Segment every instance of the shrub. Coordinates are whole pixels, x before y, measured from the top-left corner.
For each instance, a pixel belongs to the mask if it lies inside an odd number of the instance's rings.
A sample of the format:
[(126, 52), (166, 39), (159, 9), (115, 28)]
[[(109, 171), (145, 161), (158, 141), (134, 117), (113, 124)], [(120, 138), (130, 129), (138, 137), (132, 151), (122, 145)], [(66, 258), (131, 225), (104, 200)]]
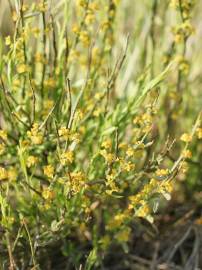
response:
[[(170, 200), (173, 189), (180, 186), (179, 181), (185, 179), (189, 164), (195, 163), (197, 175), (199, 166), (197, 159), (202, 154), (199, 146), (202, 135), (200, 105), (197, 92), (192, 91), (199, 83), (198, 74), (190, 71), (190, 64), (195, 65), (193, 58), (186, 58), (189, 41), (194, 29), (190, 21), (193, 7), (192, 1), (171, 1), (174, 8), (166, 11), (167, 6), (163, 3), (158, 6), (157, 1), (134, 4), (134, 9), (141, 11), (134, 22), (139, 23), (134, 33), (122, 34), (131, 28), (129, 20), (123, 26), (124, 18), (133, 6), (129, 1), (102, 0), (92, 1), (83, 0), (79, 1), (61, 1), (56, 7), (45, 1), (29, 6), (19, 4), (17, 10), (12, 10), (15, 27), (14, 35), (4, 38), (6, 48), (2, 49), (0, 105), (1, 112), (0, 149), (0, 186), (1, 224), (3, 232), (3, 262), (6, 268), (37, 269), (44, 264), (43, 259), (48, 256), (49, 247), (58, 243), (64, 256), (68, 256), (71, 267), (78, 267), (81, 263), (88, 269), (98, 268), (103, 256), (112, 244), (119, 244), (126, 250), (132, 234), (134, 221), (143, 218), (152, 223), (156, 212), (164, 199)], [(163, 38), (163, 33), (167, 31), (160, 16), (167, 13), (175, 14), (176, 22), (172, 29), (173, 36)], [(151, 18), (144, 18), (144, 4), (151, 10)], [(150, 29), (144, 30), (144, 21), (150, 24)], [(158, 30), (163, 40), (158, 40)], [(193, 94), (193, 100), (187, 104)], [(138, 45), (132, 50), (136, 41)]]

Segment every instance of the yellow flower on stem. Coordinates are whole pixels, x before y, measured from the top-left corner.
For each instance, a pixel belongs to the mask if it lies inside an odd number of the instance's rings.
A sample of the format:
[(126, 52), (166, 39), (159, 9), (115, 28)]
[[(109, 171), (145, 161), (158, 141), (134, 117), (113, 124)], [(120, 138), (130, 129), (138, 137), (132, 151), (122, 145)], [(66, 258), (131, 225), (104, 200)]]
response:
[(63, 165), (65, 165), (69, 163), (72, 163), (74, 159), (74, 156), (72, 151), (66, 151), (66, 152), (61, 154), (60, 158), (62, 166)]
[(44, 166), (43, 169), (45, 175), (50, 178), (53, 178), (54, 172), (54, 167), (51, 165), (46, 165), (48, 166)]
[(182, 136), (180, 138), (180, 140), (187, 143), (192, 141), (192, 136), (190, 134), (186, 133), (182, 134)]

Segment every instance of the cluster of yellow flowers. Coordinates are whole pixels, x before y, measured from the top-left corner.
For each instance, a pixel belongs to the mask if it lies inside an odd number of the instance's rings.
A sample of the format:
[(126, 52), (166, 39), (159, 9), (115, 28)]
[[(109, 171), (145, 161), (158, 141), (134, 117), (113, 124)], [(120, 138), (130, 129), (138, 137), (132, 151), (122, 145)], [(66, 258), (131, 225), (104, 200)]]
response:
[[(171, 181), (169, 179), (167, 180), (160, 181), (154, 178), (152, 178), (149, 182), (149, 183), (145, 185), (141, 191), (136, 195), (130, 196), (129, 198), (130, 200), (129, 209), (135, 209), (135, 214), (139, 217), (143, 217), (147, 218), (148, 217), (151, 221), (150, 213), (151, 215), (151, 210), (147, 202), (148, 197), (152, 197), (155, 193), (159, 193), (162, 194), (168, 201), (170, 198), (170, 193), (171, 193), (173, 189), (173, 185)], [(168, 175), (168, 171), (166, 170), (161, 169), (157, 171), (157, 175), (159, 175), (159, 171), (160, 171), (160, 175)]]
[(30, 139), (32, 143), (38, 145), (42, 143), (43, 141), (43, 135), (41, 131), (39, 131), (39, 125), (36, 123), (34, 123), (30, 131), (27, 131), (27, 135), (29, 139)]
[(172, 30), (174, 34), (174, 38), (176, 43), (180, 43), (184, 41), (184, 39), (186, 39), (190, 36), (195, 33), (195, 29), (194, 28), (191, 24), (189, 20), (187, 20), (181, 24), (174, 27), (173, 28)]
[(17, 172), (15, 168), (13, 167), (8, 168), (10, 169), (6, 169), (2, 167), (0, 167), (0, 181), (5, 180), (15, 181), (17, 178)]
[(7, 131), (2, 129), (0, 129), (0, 139), (4, 140), (2, 141), (7, 141)]
[(75, 194), (81, 192), (81, 190), (85, 188), (86, 186), (86, 177), (84, 173), (80, 171), (78, 171), (70, 173), (69, 178), (69, 187), (72, 193)]
[(51, 165), (47, 165), (43, 167), (44, 173), (47, 177), (52, 178), (53, 178), (54, 174), (54, 167)]

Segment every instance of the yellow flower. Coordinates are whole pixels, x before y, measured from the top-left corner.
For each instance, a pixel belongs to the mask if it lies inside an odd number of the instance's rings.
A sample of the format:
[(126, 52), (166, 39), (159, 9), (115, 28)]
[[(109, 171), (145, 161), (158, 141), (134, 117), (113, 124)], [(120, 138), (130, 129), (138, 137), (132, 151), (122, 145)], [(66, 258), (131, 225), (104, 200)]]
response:
[(0, 168), (0, 180), (4, 180), (8, 178), (8, 173), (5, 168), (1, 167)]
[(51, 78), (49, 78), (44, 81), (44, 85), (48, 88), (55, 88), (56, 84), (56, 80), (55, 79), (50, 77)]
[(188, 74), (190, 69), (190, 65), (189, 65), (188, 61), (184, 60), (184, 61), (180, 63), (179, 67), (179, 71), (180, 69), (186, 76)]
[(63, 165), (65, 165), (69, 163), (72, 163), (74, 158), (73, 153), (72, 151), (66, 151), (66, 152), (61, 154), (60, 158), (62, 166)]
[(8, 179), (11, 181), (16, 181), (17, 177), (17, 172), (16, 168), (12, 167), (8, 170)]
[(79, 0), (78, 3), (78, 5), (82, 7), (82, 8), (86, 8), (87, 6), (87, 0)]
[(113, 181), (114, 183), (115, 177), (116, 179), (116, 175), (115, 171), (112, 171), (110, 175), (109, 173), (106, 177), (107, 181), (107, 185), (110, 185)]
[(79, 36), (80, 40), (83, 44), (85, 46), (89, 46), (90, 42), (90, 38), (88, 32), (86, 31), (81, 31)]
[(142, 121), (143, 121), (150, 124), (152, 123), (152, 116), (150, 114), (146, 113), (142, 115)]
[(103, 109), (101, 108), (99, 108), (95, 110), (94, 109), (93, 116), (97, 117), (101, 115), (103, 111)]
[(29, 167), (29, 168), (33, 166), (38, 162), (38, 158), (34, 156), (29, 156), (27, 159), (27, 167)]
[(162, 186), (165, 190), (166, 192), (171, 193), (173, 190), (173, 183), (170, 181), (165, 181), (162, 185)]
[(134, 170), (135, 166), (135, 164), (134, 164), (130, 161), (128, 162), (120, 160), (120, 165), (122, 170), (125, 171), (129, 172), (130, 171)]
[(198, 139), (202, 139), (202, 128), (197, 128), (196, 132)]
[(24, 73), (28, 71), (29, 71), (29, 67), (25, 64), (19, 64), (17, 67), (17, 72), (20, 74)]
[(69, 129), (63, 126), (63, 127), (60, 128), (58, 132), (59, 136), (67, 140), (68, 139), (70, 134)]
[(15, 23), (17, 21), (18, 17), (18, 15), (16, 11), (15, 10), (12, 14), (12, 19)]
[(8, 35), (5, 39), (5, 45), (7, 46), (11, 45), (11, 37), (9, 36)]
[(46, 115), (47, 115), (54, 105), (54, 104), (53, 100), (47, 99), (45, 100), (44, 101), (44, 107), (43, 114)]
[(109, 21), (105, 21), (104, 23), (103, 21), (101, 28), (103, 31), (107, 31), (110, 27), (110, 25)]
[(112, 163), (115, 159), (115, 155), (112, 153), (107, 153), (106, 150), (101, 150), (100, 153), (105, 159), (108, 163)]
[(94, 11), (99, 10), (99, 6), (98, 3), (94, 2), (90, 3), (89, 4), (89, 10)]
[(28, 10), (28, 5), (27, 4), (23, 4), (22, 7), (22, 11), (24, 12)]
[(150, 210), (147, 204), (145, 204), (139, 208), (136, 213), (137, 218), (138, 217), (142, 217), (143, 218), (148, 216), (150, 212)]
[(95, 20), (95, 15), (91, 13), (87, 14), (87, 15), (85, 19), (86, 26), (87, 25), (88, 25), (92, 24)]
[(7, 139), (7, 132), (4, 130), (0, 129), (0, 138), (4, 140), (5, 142)]
[(53, 178), (54, 172), (54, 167), (52, 165), (48, 165), (43, 167), (44, 174), (50, 178)]
[(180, 140), (187, 143), (192, 141), (192, 136), (190, 134), (186, 133), (182, 134), (182, 136), (180, 138)]
[[(98, 101), (103, 97), (103, 93), (99, 92), (95, 94), (94, 98)], [(99, 50), (98, 48), (93, 48), (94, 50), (98, 49)]]
[(81, 135), (77, 132), (73, 133), (70, 135), (70, 140), (76, 142), (77, 143), (81, 142)]
[(159, 169), (156, 171), (156, 175), (162, 177), (163, 176), (167, 176), (169, 174), (169, 170), (167, 169)]
[(134, 155), (134, 149), (132, 147), (128, 147), (127, 152), (126, 150), (126, 155), (130, 157)]
[(188, 158), (188, 159), (192, 158), (192, 152), (189, 150), (184, 150), (182, 153), (183, 158)]
[(31, 131), (27, 131), (27, 134), (30, 139), (32, 142), (32, 143), (37, 145), (42, 143), (43, 139), (43, 135), (42, 134), (39, 130), (39, 125), (36, 123), (34, 123), (32, 128)]
[(188, 171), (189, 167), (188, 163), (184, 161), (184, 162), (181, 163), (181, 169), (182, 173), (186, 173)]
[(79, 26), (77, 25), (73, 25), (72, 30), (73, 33), (78, 34), (79, 32)]
[(78, 172), (74, 172), (70, 173), (71, 180), (70, 178), (71, 184), (70, 182), (71, 189), (73, 193), (77, 193), (81, 191), (81, 189), (85, 187), (85, 175), (80, 171)]
[(105, 148), (106, 149), (110, 149), (112, 147), (112, 143), (111, 139), (106, 139), (106, 140), (102, 142), (101, 147)]
[(36, 27), (33, 27), (31, 30), (35, 37), (36, 38), (38, 38), (40, 34), (40, 28)]
[(45, 2), (41, 1), (41, 2), (37, 4), (36, 9), (41, 12), (45, 12), (47, 9), (47, 2)]
[(48, 200), (52, 200), (53, 199), (55, 194), (54, 194), (53, 190), (52, 190), (49, 188), (44, 188), (42, 192), (42, 195), (44, 199)]
[(35, 55), (35, 61), (40, 63), (44, 63), (44, 56), (40, 53), (38, 51)]

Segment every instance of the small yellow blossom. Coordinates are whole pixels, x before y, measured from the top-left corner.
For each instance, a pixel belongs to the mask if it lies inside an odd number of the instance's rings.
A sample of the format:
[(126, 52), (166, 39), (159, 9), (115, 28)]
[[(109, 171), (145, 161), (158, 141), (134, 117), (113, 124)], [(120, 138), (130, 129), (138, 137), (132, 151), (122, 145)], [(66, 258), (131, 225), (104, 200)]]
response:
[(103, 97), (103, 93), (99, 93), (101, 92), (97, 93), (96, 92), (95, 96), (94, 96), (97, 101), (98, 101)]
[(167, 176), (169, 174), (169, 170), (167, 169), (159, 169), (156, 171), (156, 175), (162, 177), (163, 176)]
[(187, 143), (192, 141), (192, 136), (190, 134), (186, 133), (182, 134), (182, 136), (180, 138), (180, 140)]
[(17, 21), (18, 17), (18, 15), (16, 11), (15, 10), (12, 14), (12, 19), (15, 23)]
[(94, 2), (90, 3), (89, 4), (89, 10), (94, 11), (95, 11), (99, 10), (99, 6), (98, 3)]
[(182, 173), (187, 173), (187, 172), (189, 168), (189, 166), (187, 162), (183, 161), (181, 164), (181, 169)]
[(202, 128), (197, 128), (196, 132), (198, 139), (202, 139)]
[(35, 54), (35, 61), (40, 63), (44, 63), (44, 57), (41, 53), (37, 52)]
[(183, 158), (188, 158), (188, 159), (192, 158), (192, 152), (189, 150), (184, 150), (182, 153)]
[(8, 178), (8, 173), (6, 169), (2, 167), (0, 167), (0, 180), (4, 180)]
[(83, 44), (85, 46), (89, 46), (90, 42), (90, 38), (88, 32), (86, 31), (81, 31), (79, 36), (80, 40)]
[(76, 143), (80, 143), (81, 141), (81, 134), (77, 132), (75, 132), (70, 135), (70, 140)]
[(17, 72), (20, 74), (24, 73), (28, 71), (29, 71), (29, 67), (25, 64), (19, 64), (17, 67)]
[(168, 180), (168, 181), (163, 182), (162, 186), (165, 190), (166, 192), (171, 193), (173, 190), (173, 183), (172, 182)]
[(32, 156), (28, 156), (27, 161), (27, 167), (29, 168), (35, 165), (36, 165), (37, 161), (38, 163), (38, 158), (34, 156), (30, 155)]
[(53, 178), (54, 172), (54, 167), (52, 165), (48, 165), (43, 167), (44, 174), (50, 178)]
[(93, 13), (89, 13), (89, 15), (88, 13), (85, 19), (86, 26), (87, 25), (88, 25), (92, 24), (95, 20), (95, 15)]
[(59, 136), (67, 140), (69, 137), (70, 133), (69, 129), (64, 126), (62, 127), (58, 130), (58, 132)]
[(30, 139), (32, 142), (32, 143), (37, 145), (42, 143), (43, 139), (43, 135), (42, 134), (39, 130), (39, 125), (36, 123), (34, 123), (32, 128), (31, 131), (27, 131), (27, 134)]
[(53, 191), (54, 190), (52, 190), (49, 188), (44, 188), (42, 192), (42, 195), (44, 199), (48, 200), (52, 200), (53, 199), (55, 195)]
[(72, 192), (76, 194), (77, 193), (81, 191), (85, 186), (85, 175), (80, 171), (76, 172), (74, 172), (70, 173), (70, 182), (71, 180), (70, 184)]
[(41, 2), (37, 4), (36, 9), (41, 12), (45, 12), (47, 9), (47, 2), (45, 2), (41, 1)]
[(50, 77), (51, 78), (46, 79), (44, 82), (45, 87), (53, 89), (54, 87), (55, 89), (56, 84), (56, 80), (54, 78)]
[(73, 25), (72, 30), (73, 33), (78, 34), (79, 32), (79, 26), (77, 25)]
[(17, 172), (16, 168), (12, 167), (10, 169), (9, 167), (8, 174), (8, 179), (11, 181), (16, 181), (17, 177)]
[(40, 34), (40, 28), (36, 27), (33, 27), (31, 30), (34, 35), (35, 38), (38, 38)]
[(0, 138), (4, 140), (5, 142), (7, 139), (7, 131), (5, 130), (0, 129)]
[(115, 155), (112, 153), (107, 153), (107, 151), (105, 150), (101, 150), (100, 153), (105, 159), (108, 163), (112, 163), (115, 159)]
[(97, 108), (95, 111), (94, 109), (93, 116), (97, 117), (101, 115), (103, 111), (103, 109), (101, 108)]
[(11, 45), (11, 37), (9, 36), (8, 35), (5, 39), (5, 45), (7, 46)]
[(133, 170), (134, 170), (135, 166), (135, 164), (134, 164), (130, 161), (128, 162), (120, 160), (120, 165), (122, 170), (125, 171), (129, 172)]
[(130, 157), (134, 155), (134, 149), (132, 147), (128, 147), (127, 152), (126, 150), (126, 154), (129, 158)]
[(139, 208), (136, 213), (136, 216), (139, 217), (140, 217), (144, 218), (148, 216), (150, 212), (150, 210), (147, 204), (145, 204)]
[(63, 165), (65, 165), (69, 163), (72, 163), (74, 159), (74, 156), (72, 151), (66, 151), (66, 152), (61, 154), (60, 158), (62, 166)]
[(101, 147), (105, 148), (106, 149), (110, 149), (112, 147), (112, 143), (111, 139), (106, 139), (106, 140), (102, 142)]

